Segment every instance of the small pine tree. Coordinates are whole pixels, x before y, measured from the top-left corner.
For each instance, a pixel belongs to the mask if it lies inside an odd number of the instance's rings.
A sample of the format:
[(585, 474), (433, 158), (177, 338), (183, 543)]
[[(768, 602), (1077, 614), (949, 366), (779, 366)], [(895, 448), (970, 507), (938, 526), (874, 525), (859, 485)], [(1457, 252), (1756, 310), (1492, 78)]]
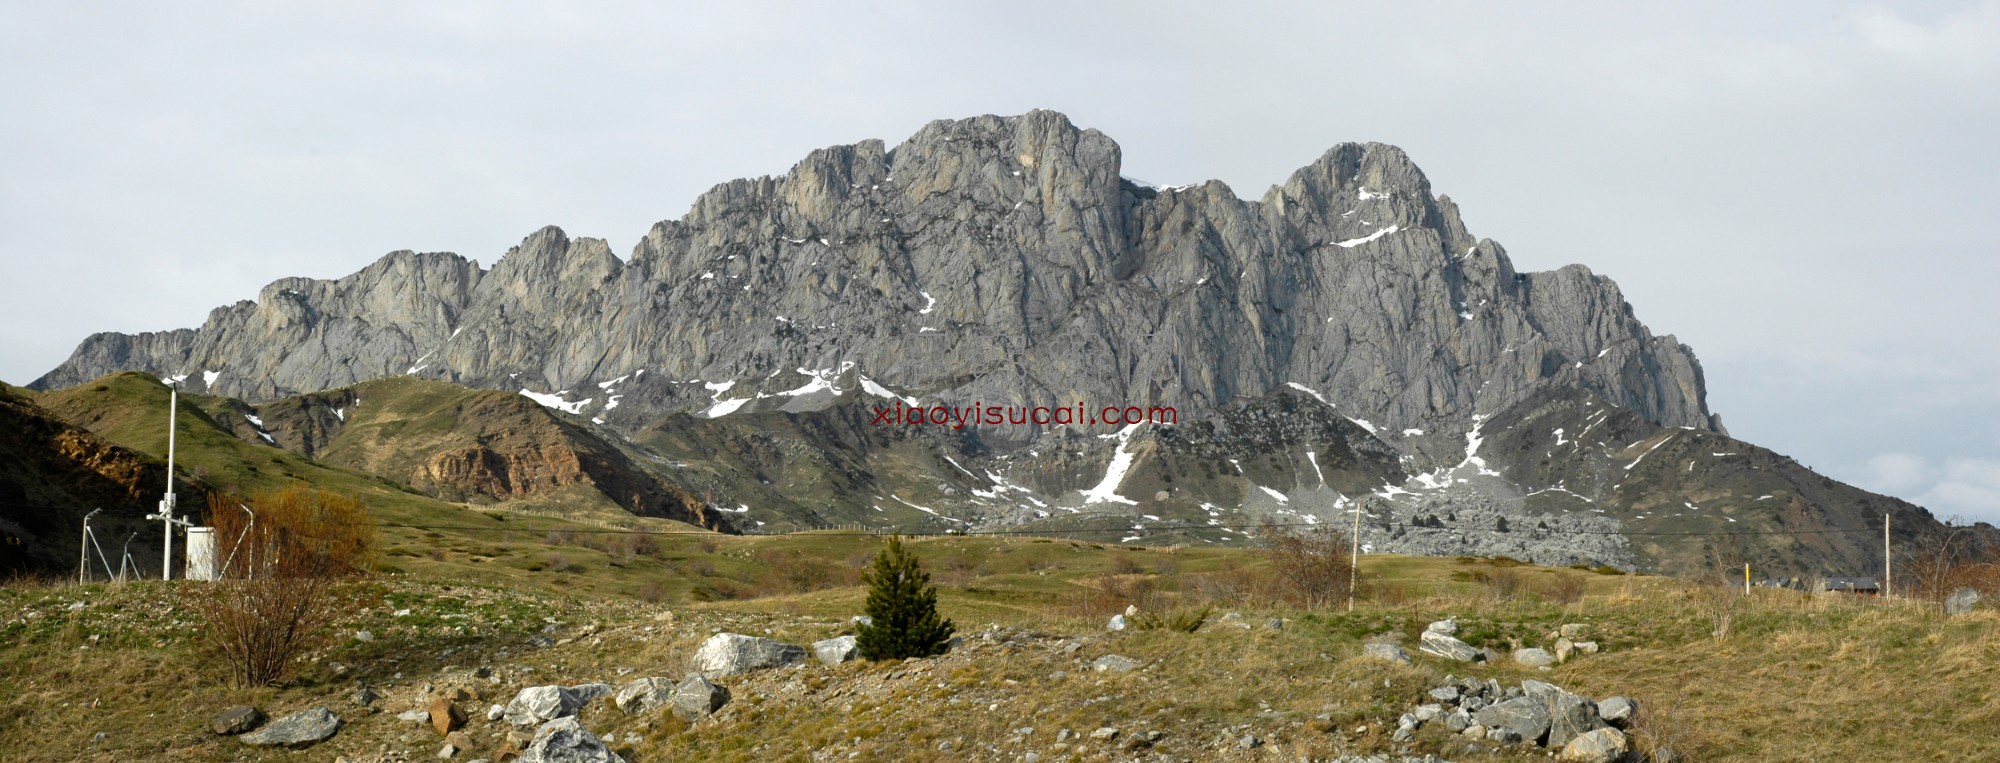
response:
[(932, 656), (943, 653), (955, 629), (951, 621), (940, 619), (936, 609), (936, 590), (916, 557), (905, 550), (899, 536), (892, 536), (864, 577), (870, 586), (865, 612), (873, 623), (857, 626), (857, 649), (862, 658), (874, 660)]

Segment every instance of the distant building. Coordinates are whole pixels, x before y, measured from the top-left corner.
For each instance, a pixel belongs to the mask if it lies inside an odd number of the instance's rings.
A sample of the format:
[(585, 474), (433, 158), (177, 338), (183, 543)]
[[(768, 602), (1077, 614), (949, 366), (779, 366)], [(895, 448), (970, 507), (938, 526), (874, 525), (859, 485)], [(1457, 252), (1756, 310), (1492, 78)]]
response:
[(1823, 592), (1832, 592), (1847, 593), (1859, 595), (1878, 595), (1880, 590), (1877, 580), (1871, 577), (1828, 577), (1821, 582), (1816, 590)]

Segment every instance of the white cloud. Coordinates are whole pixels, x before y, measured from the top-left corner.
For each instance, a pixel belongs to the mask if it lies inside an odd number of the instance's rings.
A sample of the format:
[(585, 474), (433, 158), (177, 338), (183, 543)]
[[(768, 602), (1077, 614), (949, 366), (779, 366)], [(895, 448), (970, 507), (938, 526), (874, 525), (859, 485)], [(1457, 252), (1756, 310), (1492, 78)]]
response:
[(1905, 453), (1885, 453), (1872, 458), (1867, 462), (1868, 472), (1862, 479), (1862, 486), (1875, 491), (1891, 495), (1902, 494), (1912, 488), (1925, 484), (1931, 472), (1923, 458)]

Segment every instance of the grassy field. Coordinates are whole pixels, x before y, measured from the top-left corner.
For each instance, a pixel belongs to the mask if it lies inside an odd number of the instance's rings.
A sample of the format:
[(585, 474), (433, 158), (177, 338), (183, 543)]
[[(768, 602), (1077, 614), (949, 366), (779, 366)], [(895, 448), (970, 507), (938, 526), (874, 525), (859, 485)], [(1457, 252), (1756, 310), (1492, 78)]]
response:
[[(586, 709), (583, 723), (633, 760), (1011, 760), (1238, 759), (1327, 759), (1350, 752), (1436, 754), (1452, 760), (1499, 760), (1546, 753), (1470, 742), (1429, 727), (1408, 743), (1390, 741), (1395, 722), (1443, 674), (1551, 681), (1589, 696), (1631, 695), (1641, 702), (1640, 742), (1670, 745), (1691, 760), (2000, 760), (1994, 689), (2000, 686), (2000, 617), (1984, 611), (1947, 620), (1921, 605), (1763, 591), (1752, 597), (1665, 579), (1516, 566), (1504, 560), (1366, 557), (1367, 592), (1357, 609), (1306, 611), (1275, 604), (1259, 552), (1227, 549), (1133, 548), (1056, 539), (947, 537), (911, 541), (941, 586), (940, 605), (965, 640), (947, 656), (912, 663), (816, 665), (725, 679), (735, 698), (715, 717), (690, 726), (670, 716), (626, 717), (605, 701)], [(182, 583), (78, 587), (17, 581), (0, 594), (0, 756), (10, 760), (290, 760), (301, 754), (255, 750), (205, 732), (204, 722), (230, 704), (254, 703), (275, 715), (324, 704), (339, 712), (347, 726), (304, 758), (374, 760), (432, 757), (442, 740), (424, 724), (395, 718), (432, 695), (460, 690), (475, 746), (459, 758), (490, 757), (506, 731), (483, 712), (525, 686), (682, 675), (697, 644), (719, 629), (806, 644), (841, 633), (864, 600), (857, 569), (882, 543), (878, 537), (835, 534), (746, 537), (687, 535), (595, 537), (543, 517), (480, 518), (503, 528), (432, 537), (385, 535), (389, 573), (347, 589), (352, 603), (338, 633), (283, 686), (233, 690), (201, 647)], [(1542, 644), (1561, 623), (1587, 623), (1604, 650), (1543, 672), (1510, 665), (1451, 664), (1420, 654), (1408, 668), (1358, 658), (1364, 638), (1389, 638), (1410, 647), (1428, 621), (1456, 616), (1469, 643), (1501, 649)], [(1155, 613), (1209, 607), (1212, 617), (1198, 631), (1104, 631), (1104, 618), (1130, 604)], [(1093, 673), (1088, 662), (1113, 653), (1145, 663), (1133, 673)], [(1112, 742), (1073, 738), (1105, 726), (1121, 729)], [(370, 707), (350, 701), (362, 684), (384, 696)], [(1265, 742), (1254, 750), (1237, 747), (1246, 734)]]

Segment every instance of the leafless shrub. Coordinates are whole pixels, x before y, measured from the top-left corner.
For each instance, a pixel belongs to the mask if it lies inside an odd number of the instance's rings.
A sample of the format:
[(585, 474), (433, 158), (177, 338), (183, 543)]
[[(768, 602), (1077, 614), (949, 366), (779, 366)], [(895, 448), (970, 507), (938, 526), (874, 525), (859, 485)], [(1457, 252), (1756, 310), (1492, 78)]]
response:
[(217, 545), (219, 579), (198, 589), (193, 603), (204, 619), (204, 644), (225, 665), (231, 682), (239, 686), (267, 685), (284, 679), (297, 656), (325, 641), (337, 614), (347, 608), (335, 586), (340, 579), (364, 576), (372, 567), (376, 551), (372, 519), (363, 505), (343, 497), (295, 488), (276, 494), (261, 494), (245, 504), (219, 493), (210, 497), (210, 519)]
[(1352, 580), (1352, 550), (1347, 537), (1338, 530), (1326, 525), (1317, 525), (1305, 528), (1286, 528), (1267, 521), (1259, 533), (1268, 553), (1279, 589), (1277, 595), (1296, 605), (1309, 609), (1325, 607), (1347, 598)]
[(1988, 595), (1995, 594), (2000, 587), (2000, 573), (1987, 550), (1977, 544), (1978, 537), (1957, 516), (1946, 521), (1944, 531), (1926, 539), (1905, 553), (1901, 560), (1900, 591), (1895, 591), (1911, 598), (1933, 603), (1942, 613), (1947, 598), (1960, 588), (1972, 588)]
[(638, 594), (639, 599), (647, 603), (658, 603), (666, 599), (666, 590), (661, 584), (655, 581), (650, 581), (643, 585)]
[(572, 562), (564, 554), (549, 554), (545, 567), (550, 571), (557, 572), (564, 572), (570, 570), (573, 566)]

